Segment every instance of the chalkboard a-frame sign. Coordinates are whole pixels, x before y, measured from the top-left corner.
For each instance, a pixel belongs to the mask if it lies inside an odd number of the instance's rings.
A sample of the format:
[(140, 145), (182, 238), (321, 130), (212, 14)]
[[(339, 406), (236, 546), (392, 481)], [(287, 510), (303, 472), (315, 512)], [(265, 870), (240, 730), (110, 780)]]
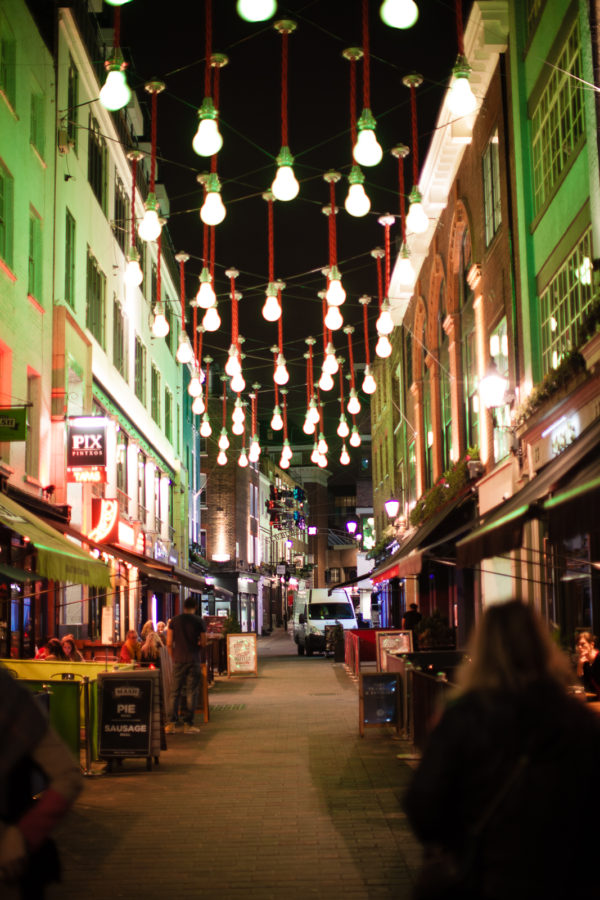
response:
[(376, 673), (361, 673), (359, 688), (359, 730), (362, 738), (365, 727), (375, 727), (384, 725), (393, 726), (398, 734), (400, 730), (400, 688), (399, 673), (380, 672)]
[(100, 758), (140, 757), (150, 757), (152, 696), (153, 683), (148, 679), (137, 678), (130, 673), (124, 673), (120, 679), (116, 673), (111, 673), (111, 677), (103, 679), (102, 685), (100, 709), (99, 754)]

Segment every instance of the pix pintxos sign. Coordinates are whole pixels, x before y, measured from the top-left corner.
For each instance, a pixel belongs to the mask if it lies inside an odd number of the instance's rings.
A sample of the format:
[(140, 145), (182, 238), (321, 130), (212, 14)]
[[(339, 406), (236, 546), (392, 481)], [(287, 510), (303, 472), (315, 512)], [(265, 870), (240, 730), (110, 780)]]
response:
[(107, 420), (100, 416), (89, 416), (85, 417), (69, 418), (67, 432), (67, 481), (78, 483), (106, 483), (107, 443)]

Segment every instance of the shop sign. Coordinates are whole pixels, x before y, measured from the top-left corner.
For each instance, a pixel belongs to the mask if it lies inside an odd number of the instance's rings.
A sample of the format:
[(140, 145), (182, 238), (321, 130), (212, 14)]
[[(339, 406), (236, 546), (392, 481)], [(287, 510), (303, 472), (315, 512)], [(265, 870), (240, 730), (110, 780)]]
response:
[(26, 441), (27, 419), (27, 407), (20, 408), (0, 408), (0, 442)]
[(107, 479), (106, 467), (89, 466), (91, 467), (73, 467), (67, 469), (67, 483), (91, 483), (93, 484), (106, 483)]
[(105, 467), (107, 462), (106, 453), (107, 427), (107, 421), (104, 417), (89, 416), (68, 419), (67, 458), (67, 468), (96, 467)]
[(139, 522), (127, 522), (119, 516), (119, 505), (117, 499), (97, 498), (92, 498), (92, 528), (88, 535), (91, 540), (98, 544), (106, 543), (118, 545), (141, 554), (145, 553), (145, 536)]

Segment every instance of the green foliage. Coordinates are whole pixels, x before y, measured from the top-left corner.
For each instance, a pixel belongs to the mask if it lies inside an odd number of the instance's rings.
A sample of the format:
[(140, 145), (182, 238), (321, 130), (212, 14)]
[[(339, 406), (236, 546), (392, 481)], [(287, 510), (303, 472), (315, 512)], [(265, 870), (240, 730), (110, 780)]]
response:
[(562, 360), (557, 368), (548, 372), (519, 408), (515, 423), (517, 427), (521, 425), (537, 411), (541, 406), (569, 384), (574, 377), (585, 370), (585, 360), (578, 350), (571, 350)]
[(223, 633), (226, 634), (234, 634), (241, 633), (241, 627), (239, 622), (235, 613), (232, 613), (225, 618), (224, 622)]
[[(467, 462), (468, 458), (474, 458), (468, 454), (444, 472), (439, 481), (421, 496), (412, 510), (409, 518), (410, 524), (416, 527), (420, 526), (448, 502), (456, 497), (469, 481)], [(479, 456), (477, 448), (469, 448), (475, 451)]]
[(577, 347), (580, 347), (593, 337), (600, 329), (600, 296), (592, 302), (581, 322), (578, 328), (577, 335)]
[(420, 649), (424, 649), (438, 647), (447, 647), (455, 644), (455, 640), (454, 629), (450, 626), (447, 618), (438, 609), (434, 609), (430, 615), (423, 618), (419, 624), (418, 629), (418, 641)]

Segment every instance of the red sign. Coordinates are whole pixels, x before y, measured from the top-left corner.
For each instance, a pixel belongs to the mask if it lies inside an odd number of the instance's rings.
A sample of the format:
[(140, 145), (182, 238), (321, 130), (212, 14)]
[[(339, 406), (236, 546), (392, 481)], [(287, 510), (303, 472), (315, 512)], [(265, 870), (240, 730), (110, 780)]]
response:
[(145, 535), (140, 526), (139, 522), (130, 523), (120, 518), (118, 500), (103, 498), (92, 498), (92, 528), (87, 537), (96, 543), (105, 543), (116, 544), (141, 554), (145, 554)]
[(72, 467), (67, 469), (67, 483), (107, 483), (106, 467)]

